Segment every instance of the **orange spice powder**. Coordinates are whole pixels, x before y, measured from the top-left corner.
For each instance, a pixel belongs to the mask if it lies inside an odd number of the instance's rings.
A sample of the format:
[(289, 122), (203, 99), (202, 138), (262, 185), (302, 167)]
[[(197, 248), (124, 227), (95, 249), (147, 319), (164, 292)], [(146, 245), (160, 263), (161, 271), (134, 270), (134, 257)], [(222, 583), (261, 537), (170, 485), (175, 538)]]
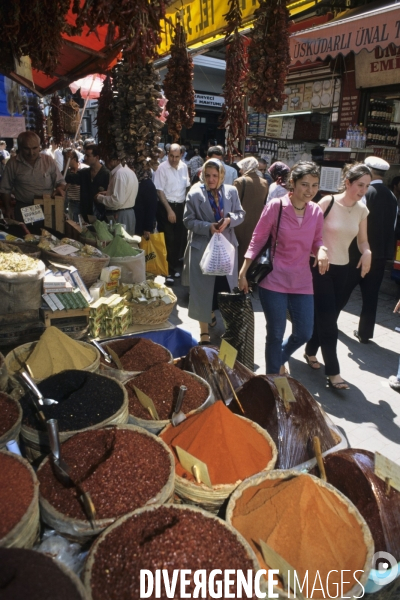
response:
[(180, 447), (207, 464), (210, 478), (213, 485), (224, 484), (233, 484), (261, 471), (265, 468), (272, 458), (272, 450), (267, 440), (247, 421), (233, 414), (222, 401), (218, 401), (205, 410), (190, 417), (176, 427), (170, 427), (160, 436), (173, 450), (175, 457), (177, 475), (194, 481), (192, 474), (183, 469), (178, 460), (175, 448)]
[[(319, 485), (309, 475), (301, 475), (288, 480), (270, 480), (253, 487), (246, 489), (235, 505), (232, 521), (233, 526), (240, 532), (251, 545), (258, 558), (261, 568), (268, 569), (263, 559), (259, 545), (259, 539), (263, 540), (287, 561), (297, 573), (298, 581), (302, 583), (308, 570), (309, 597), (314, 599), (326, 597), (326, 584), (329, 571), (337, 570), (329, 575), (329, 591), (334, 597), (337, 583), (341, 589), (341, 571), (348, 570), (343, 576), (343, 592), (347, 593), (357, 582), (352, 574), (356, 571), (364, 569), (367, 550), (360, 524), (348, 510), (345, 504), (331, 491)], [(324, 597), (318, 578), (315, 591), (311, 596), (312, 585), (318, 576), (317, 570), (323, 583)], [(358, 580), (363, 573), (360, 572), (356, 576)]]

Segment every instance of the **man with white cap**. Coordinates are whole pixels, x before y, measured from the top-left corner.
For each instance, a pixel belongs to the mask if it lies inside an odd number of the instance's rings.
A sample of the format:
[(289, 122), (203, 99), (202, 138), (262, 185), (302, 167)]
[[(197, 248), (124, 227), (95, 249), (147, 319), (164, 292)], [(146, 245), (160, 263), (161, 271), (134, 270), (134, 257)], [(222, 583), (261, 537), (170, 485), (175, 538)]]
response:
[(383, 178), (390, 165), (384, 160), (375, 156), (368, 156), (363, 163), (371, 169), (372, 180), (366, 195), (366, 204), (370, 212), (367, 219), (367, 233), (372, 255), (371, 268), (368, 274), (362, 279), (360, 271), (357, 266), (360, 256), (355, 239), (349, 248), (350, 261), (347, 284), (344, 296), (344, 307), (355, 287), (360, 284), (362, 296), (362, 307), (358, 329), (354, 331), (354, 336), (362, 343), (367, 343), (373, 336), (377, 309), (379, 290), (383, 279), (386, 261), (393, 259), (395, 239), (395, 227), (397, 212), (397, 202), (395, 197), (388, 187), (383, 184)]

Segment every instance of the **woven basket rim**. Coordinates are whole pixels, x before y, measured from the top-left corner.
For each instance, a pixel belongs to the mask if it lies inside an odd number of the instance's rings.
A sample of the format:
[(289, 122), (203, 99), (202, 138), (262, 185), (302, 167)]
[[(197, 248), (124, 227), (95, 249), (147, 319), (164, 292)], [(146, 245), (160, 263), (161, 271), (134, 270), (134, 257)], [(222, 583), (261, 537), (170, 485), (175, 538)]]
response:
[(21, 427), (22, 422), (23, 414), (22, 408), (20, 402), (19, 402), (11, 396), (5, 392), (0, 391), (0, 395), (3, 394), (17, 406), (18, 414), (17, 420), (15, 422), (0, 438), (0, 444), (5, 444), (15, 438), (10, 438), (10, 434), (18, 431), (17, 436), (19, 435), (19, 430)]

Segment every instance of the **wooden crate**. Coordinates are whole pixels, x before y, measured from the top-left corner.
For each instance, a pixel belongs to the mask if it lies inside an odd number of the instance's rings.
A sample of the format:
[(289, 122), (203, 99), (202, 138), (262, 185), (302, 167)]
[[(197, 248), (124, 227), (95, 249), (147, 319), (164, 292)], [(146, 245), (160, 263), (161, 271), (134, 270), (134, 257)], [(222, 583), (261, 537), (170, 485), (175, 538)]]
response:
[(33, 204), (42, 206), (45, 218), (44, 222), (44, 226), (54, 229), (61, 233), (65, 233), (65, 199), (61, 196), (57, 196), (53, 199), (50, 195), (44, 195), (42, 199), (35, 199)]
[(77, 317), (85, 317), (89, 320), (89, 307), (78, 309), (69, 309), (52, 311), (49, 309), (40, 309), (43, 320), (46, 328), (52, 325), (57, 325), (53, 322), (59, 319), (63, 319)]

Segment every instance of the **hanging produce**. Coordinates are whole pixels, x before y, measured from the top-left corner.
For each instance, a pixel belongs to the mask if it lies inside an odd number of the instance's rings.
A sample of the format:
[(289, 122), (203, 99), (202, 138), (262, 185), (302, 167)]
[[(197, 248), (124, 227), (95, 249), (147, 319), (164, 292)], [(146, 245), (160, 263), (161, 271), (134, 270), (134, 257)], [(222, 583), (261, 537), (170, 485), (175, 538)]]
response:
[(144, 167), (147, 163), (146, 158), (151, 156), (152, 151), (157, 150), (157, 144), (161, 139), (158, 133), (162, 128), (164, 124), (160, 118), (162, 110), (157, 100), (162, 97), (159, 75), (152, 63), (129, 65), (129, 59), (124, 58), (113, 69), (113, 97), (109, 127), (109, 135), (103, 142), (104, 151), (112, 151), (114, 142), (120, 159), (126, 161), (130, 167), (140, 166)]
[(192, 57), (188, 53), (186, 43), (186, 35), (178, 17), (175, 29), (175, 36), (170, 49), (171, 56), (168, 62), (168, 70), (163, 83), (164, 92), (168, 100), (167, 105), (168, 116), (166, 120), (169, 134), (173, 137), (174, 142), (178, 141), (182, 127), (191, 128), (194, 121), (195, 111), (193, 81), (193, 73), (194, 73)]
[(51, 99), (51, 119), (52, 125), (51, 130), (53, 139), (56, 144), (61, 144), (64, 138), (64, 132), (62, 124), (61, 113), (61, 106), (60, 99), (57, 93), (54, 93)]
[(227, 24), (225, 31), (226, 35), (225, 40), (227, 45), (226, 50), (226, 70), (225, 83), (223, 87), (224, 102), (220, 129), (227, 129), (226, 146), (228, 160), (231, 160), (232, 154), (240, 154), (237, 145), (234, 144), (246, 136), (247, 115), (245, 105), (245, 81), (248, 69), (246, 62), (246, 56), (247, 52), (245, 40), (239, 33), (242, 19), (242, 13), (240, 5), (240, 0), (229, 0), (229, 10), (225, 17)]
[(70, 6), (70, 0), (14, 0), (7, 2), (0, 2), (0, 21), (2, 56), (2, 69), (5, 73), (15, 69), (15, 61), (19, 61), (22, 56), (29, 55), (33, 67), (51, 74), (56, 70), (57, 60), (62, 44), (62, 32), (70, 33), (70, 27), (65, 19)]
[(290, 61), (288, 22), (289, 15), (285, 0), (261, 0), (259, 8), (254, 12), (256, 19), (249, 47), (249, 70), (246, 83), (246, 87), (249, 95), (249, 105), (258, 112), (267, 113), (281, 109), (285, 100), (284, 89)]
[(109, 131), (110, 122), (112, 121), (112, 110), (113, 96), (112, 81), (110, 75), (107, 76), (103, 83), (103, 86), (98, 99), (98, 106), (97, 115), (95, 121), (98, 131), (98, 138), (99, 142), (98, 145), (100, 157), (104, 160), (110, 152), (110, 151), (115, 150), (114, 142), (114, 138)]
[(36, 97), (32, 108), (32, 112), (34, 116), (35, 122), (34, 129), (35, 133), (39, 136), (41, 144), (44, 147), (46, 144), (46, 124), (44, 114), (42, 108), (39, 103), (39, 101)]

